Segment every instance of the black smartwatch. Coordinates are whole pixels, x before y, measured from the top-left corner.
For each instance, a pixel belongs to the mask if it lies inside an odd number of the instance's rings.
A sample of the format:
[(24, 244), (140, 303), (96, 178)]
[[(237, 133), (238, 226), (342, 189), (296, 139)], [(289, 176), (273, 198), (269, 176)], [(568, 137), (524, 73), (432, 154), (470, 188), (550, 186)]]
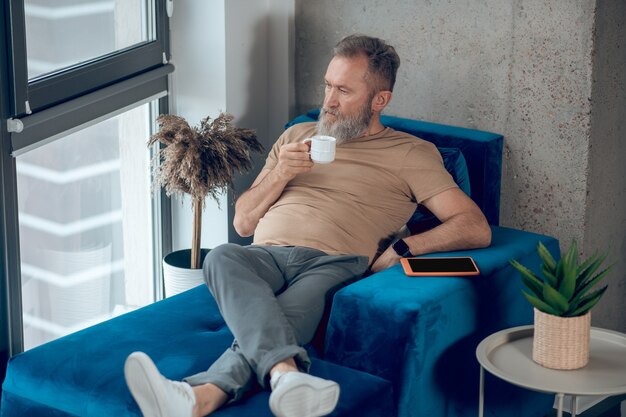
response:
[(400, 257), (404, 257), (404, 258), (413, 256), (410, 251), (409, 247), (403, 239), (398, 239), (392, 246), (394, 250)]

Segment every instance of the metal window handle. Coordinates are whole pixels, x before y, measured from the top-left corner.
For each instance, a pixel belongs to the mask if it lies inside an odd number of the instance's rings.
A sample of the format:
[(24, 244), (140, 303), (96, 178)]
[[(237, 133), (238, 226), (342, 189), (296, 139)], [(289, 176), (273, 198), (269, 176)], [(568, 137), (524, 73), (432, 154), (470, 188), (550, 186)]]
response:
[(173, 0), (166, 0), (166, 7), (167, 15), (170, 19), (171, 18), (173, 14), (174, 4)]
[(11, 133), (19, 133), (23, 131), (24, 127), (24, 126), (23, 122), (19, 119), (8, 119), (7, 122), (7, 131)]

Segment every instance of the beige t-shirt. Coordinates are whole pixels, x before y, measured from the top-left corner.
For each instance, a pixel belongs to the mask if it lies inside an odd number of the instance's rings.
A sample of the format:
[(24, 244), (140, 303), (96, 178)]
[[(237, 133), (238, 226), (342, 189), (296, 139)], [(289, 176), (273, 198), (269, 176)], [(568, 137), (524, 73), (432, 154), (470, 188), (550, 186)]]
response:
[[(355, 139), (337, 146), (335, 161), (329, 164), (316, 164), (310, 173), (298, 175), (288, 183), (280, 197), (260, 220), (255, 231), (254, 245), (291, 246), (301, 246), (315, 248), (332, 255), (343, 254), (354, 254), (368, 256), (371, 262), (376, 253), (380, 242), (399, 230), (409, 219), (414, 212), (417, 204), (443, 191), (457, 186), (445, 168), (440, 154), (433, 144), (405, 133), (386, 128), (381, 133)], [(277, 165), (280, 145), (301, 141), (316, 134), (316, 124), (312, 122), (294, 125), (282, 134), (268, 155), (264, 169), (272, 169)]]

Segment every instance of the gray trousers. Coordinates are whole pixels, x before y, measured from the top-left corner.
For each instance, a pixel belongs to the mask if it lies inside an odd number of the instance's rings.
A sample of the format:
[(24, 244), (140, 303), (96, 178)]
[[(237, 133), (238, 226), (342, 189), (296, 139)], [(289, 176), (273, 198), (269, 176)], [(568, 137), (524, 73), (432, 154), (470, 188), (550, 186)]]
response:
[(301, 247), (241, 246), (234, 244), (224, 244), (211, 250), (203, 262), (204, 276), (209, 289), (216, 301), (222, 316), (235, 339), (230, 348), (226, 350), (208, 370), (184, 379), (193, 386), (212, 382), (229, 395), (232, 401), (236, 401), (251, 387), (255, 376), (261, 386), (266, 387), (269, 372), (276, 363), (293, 357), (300, 370), (308, 371), (310, 363), (306, 350), (301, 346), (311, 341), (323, 314), (326, 294), (331, 291), (361, 277), (368, 267), (368, 257), (349, 255), (331, 256), (319, 250)]

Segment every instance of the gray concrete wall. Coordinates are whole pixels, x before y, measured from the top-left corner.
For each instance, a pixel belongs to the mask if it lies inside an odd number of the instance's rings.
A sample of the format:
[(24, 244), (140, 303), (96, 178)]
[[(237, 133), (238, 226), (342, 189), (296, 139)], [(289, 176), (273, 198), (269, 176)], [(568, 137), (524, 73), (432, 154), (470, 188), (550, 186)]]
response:
[[(602, 124), (592, 131), (592, 99), (592, 75), (602, 54), (623, 67), (623, 60), (610, 58), (617, 50), (613, 45), (600, 54), (594, 42), (597, 3), (592, 0), (496, 0), (443, 2), (424, 0), (320, 0), (312, 1), (296, 0), (296, 109), (300, 113), (321, 103), (323, 77), (332, 46), (343, 36), (357, 32), (380, 36), (395, 46), (402, 60), (393, 100), (387, 114), (499, 132), (505, 135), (501, 208), (501, 225), (557, 236), (565, 249), (574, 238), (587, 254), (597, 247), (605, 248), (616, 239), (623, 243), (626, 209), (614, 214), (611, 220), (594, 206), (607, 201), (603, 193), (614, 193), (615, 207), (624, 208), (623, 183), (619, 175), (611, 186), (598, 179), (624, 171), (615, 160), (612, 167), (604, 166), (602, 154), (625, 144), (616, 127), (609, 127), (600, 119), (611, 116), (602, 111), (595, 119)], [(614, 27), (598, 33), (597, 41), (611, 43), (619, 35), (624, 37), (623, 6), (619, 0), (607, 0), (598, 19)], [(626, 331), (626, 325), (616, 306), (611, 306), (608, 298), (598, 306), (594, 325)], [(622, 262), (611, 276), (611, 289), (623, 295), (626, 268)], [(610, 94), (609, 70), (593, 83), (595, 95)], [(618, 115), (620, 99), (613, 99), (608, 105)], [(596, 136), (613, 135), (596, 147)]]
[(609, 282), (609, 289), (594, 311), (594, 323), (607, 323), (607, 327), (618, 328), (626, 332), (626, 309), (623, 304), (626, 297), (626, 166), (625, 160), (626, 151), (626, 1), (597, 1), (593, 66), (590, 151), (588, 181), (588, 194), (585, 219), (585, 249), (589, 252), (608, 250), (610, 259), (616, 263)]

